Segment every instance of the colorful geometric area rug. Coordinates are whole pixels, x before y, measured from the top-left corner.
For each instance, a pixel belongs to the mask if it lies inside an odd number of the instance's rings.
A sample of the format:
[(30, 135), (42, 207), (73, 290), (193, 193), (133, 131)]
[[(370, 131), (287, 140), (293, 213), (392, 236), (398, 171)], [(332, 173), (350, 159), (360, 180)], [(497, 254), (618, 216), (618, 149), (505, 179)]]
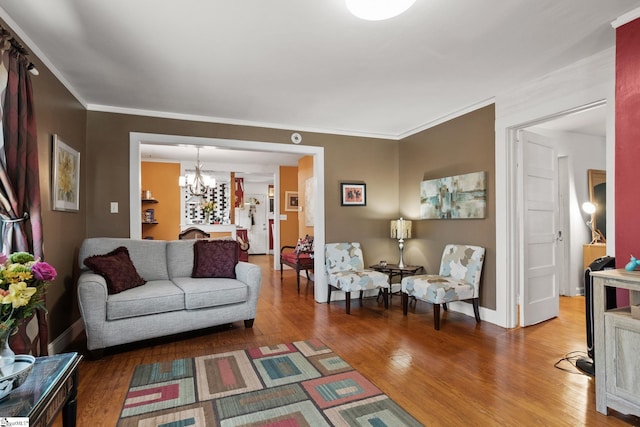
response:
[(168, 362), (143, 365), (136, 367), (117, 427), (143, 427), (268, 426), (272, 427), (295, 426), (367, 426), (378, 427), (423, 426), (326, 346), (317, 339), (284, 344), (260, 347)]

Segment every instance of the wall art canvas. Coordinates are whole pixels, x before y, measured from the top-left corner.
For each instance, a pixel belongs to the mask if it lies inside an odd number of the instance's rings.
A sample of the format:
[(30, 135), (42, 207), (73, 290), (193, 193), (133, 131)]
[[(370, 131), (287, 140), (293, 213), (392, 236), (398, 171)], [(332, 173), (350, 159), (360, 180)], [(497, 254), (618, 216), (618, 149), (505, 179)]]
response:
[(314, 226), (314, 194), (315, 192), (314, 177), (311, 177), (305, 180), (305, 207), (304, 205), (305, 226), (310, 227)]
[(285, 211), (295, 212), (299, 211), (298, 192), (286, 191), (285, 194)]
[(366, 206), (366, 184), (362, 183), (341, 183), (341, 206)]
[(470, 219), (485, 218), (486, 212), (486, 172), (476, 172), (467, 174), (429, 180), (421, 182), (420, 191), (420, 219)]
[(57, 135), (53, 135), (52, 164), (52, 177), (51, 184), (52, 206), (53, 210), (62, 211), (79, 211), (79, 205), (80, 167), (80, 153), (62, 141)]

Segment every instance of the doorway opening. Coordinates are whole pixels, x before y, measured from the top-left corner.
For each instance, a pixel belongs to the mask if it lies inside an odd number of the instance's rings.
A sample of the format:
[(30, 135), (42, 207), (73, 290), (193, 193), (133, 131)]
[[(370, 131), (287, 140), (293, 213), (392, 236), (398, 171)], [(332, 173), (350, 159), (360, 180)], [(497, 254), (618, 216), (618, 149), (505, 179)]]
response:
[[(568, 270), (556, 276), (561, 280), (570, 281), (556, 284), (555, 298), (559, 299), (561, 289), (567, 295), (578, 295), (584, 291), (584, 277), (582, 243), (589, 243), (589, 231), (586, 226), (585, 215), (579, 210), (582, 203), (588, 200), (587, 169), (606, 169), (606, 136), (607, 132), (606, 115), (606, 100), (600, 101), (507, 128), (507, 142), (509, 163), (508, 174), (510, 182), (522, 183), (527, 156), (521, 156), (518, 151), (520, 147), (517, 141), (520, 133), (527, 131), (545, 134), (558, 140), (561, 148), (556, 159), (558, 170), (566, 175), (564, 192), (560, 192), (556, 199), (559, 206), (557, 213), (564, 214), (568, 221), (558, 222), (555, 234), (558, 244), (556, 248), (565, 256), (565, 261), (561, 261)], [(526, 226), (524, 192), (526, 188), (521, 185), (513, 185), (510, 194), (514, 204), (511, 227), (513, 256), (513, 273), (510, 292), (513, 297), (509, 309), (516, 325), (527, 326), (527, 310), (528, 298), (536, 298), (524, 291), (527, 284), (527, 263), (531, 255), (526, 246), (526, 239), (522, 232)], [(592, 148), (595, 141), (599, 141), (600, 147), (597, 152)], [(607, 205), (612, 204), (612, 197), (608, 197)], [(579, 143), (587, 139), (590, 143)], [(537, 319), (534, 323), (545, 320)], [(565, 133), (564, 137), (557, 137)]]
[[(313, 160), (313, 168), (316, 179), (316, 189), (317, 199), (314, 204), (315, 251), (314, 264), (316, 272), (324, 272), (324, 251), (317, 248), (324, 248), (325, 225), (324, 186), (324, 148), (320, 147), (251, 141), (157, 134), (130, 132), (130, 152), (129, 156), (130, 164), (130, 237), (134, 239), (141, 239), (141, 207), (140, 203), (141, 177), (140, 167), (141, 161), (140, 148), (142, 144), (204, 146), (217, 147), (234, 150), (275, 153), (287, 153), (312, 156)], [(314, 297), (317, 302), (326, 302), (327, 287), (325, 274), (316, 274), (314, 284)], [(274, 248), (279, 247), (279, 205), (278, 190), (274, 198)], [(280, 187), (279, 174), (275, 173), (275, 189)], [(279, 259), (274, 258), (274, 269), (279, 267)]]

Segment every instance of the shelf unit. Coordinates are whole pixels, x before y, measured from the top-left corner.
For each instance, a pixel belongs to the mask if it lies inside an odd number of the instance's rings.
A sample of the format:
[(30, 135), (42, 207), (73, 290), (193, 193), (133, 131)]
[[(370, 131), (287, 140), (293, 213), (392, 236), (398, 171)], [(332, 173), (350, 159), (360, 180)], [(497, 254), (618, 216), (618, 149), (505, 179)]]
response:
[(623, 414), (640, 416), (640, 357), (640, 319), (632, 318), (630, 306), (607, 310), (605, 286), (629, 290), (630, 305), (640, 305), (640, 272), (619, 269), (592, 272), (594, 287), (594, 355), (596, 382), (596, 409), (603, 414), (608, 414), (608, 407)]
[[(143, 198), (142, 200), (141, 198), (142, 212), (144, 216), (145, 211), (144, 206), (146, 204), (156, 204), (160, 202), (156, 199), (152, 198), (151, 199), (147, 199)], [(151, 221), (147, 221), (143, 219), (141, 222), (144, 225), (154, 225), (159, 223), (155, 220)]]

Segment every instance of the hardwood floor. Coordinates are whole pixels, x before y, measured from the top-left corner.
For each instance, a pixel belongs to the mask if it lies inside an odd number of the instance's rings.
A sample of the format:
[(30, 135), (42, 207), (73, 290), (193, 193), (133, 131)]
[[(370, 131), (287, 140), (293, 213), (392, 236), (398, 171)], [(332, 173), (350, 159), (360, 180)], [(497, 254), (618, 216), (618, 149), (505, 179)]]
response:
[[(431, 307), (425, 303), (418, 303), (415, 312), (411, 309), (407, 317), (402, 315), (401, 299), (395, 295), (388, 311), (373, 298), (365, 299), (363, 306), (354, 300), (350, 315), (345, 314), (344, 302), (321, 304), (314, 302), (312, 284), (305, 294), (306, 277), (301, 279), (301, 295), (296, 294), (295, 271), (286, 271), (284, 282), (280, 282), (280, 273), (271, 270), (272, 258), (268, 256), (251, 256), (250, 261), (263, 267), (263, 278), (256, 320), (253, 329), (245, 329), (242, 322), (227, 327), (109, 350), (101, 360), (85, 360), (81, 363), (78, 402), (78, 426), (115, 426), (135, 365), (265, 345), (315, 338), (324, 342), (356, 369), (424, 424), (431, 426), (455, 426), (459, 425), (498, 426), (544, 425), (549, 426), (623, 426), (636, 423), (637, 419), (614, 414), (607, 417), (595, 411), (595, 380), (581, 374), (568, 362), (560, 363), (568, 372), (553, 366), (570, 352), (586, 350), (584, 310), (583, 297), (561, 298), (561, 315), (557, 318), (532, 327), (508, 330), (483, 322), (477, 325), (474, 318), (452, 312), (443, 314), (441, 331), (434, 331)], [(85, 341), (79, 339), (70, 350), (86, 353)], [(60, 417), (54, 425), (62, 426)]]

